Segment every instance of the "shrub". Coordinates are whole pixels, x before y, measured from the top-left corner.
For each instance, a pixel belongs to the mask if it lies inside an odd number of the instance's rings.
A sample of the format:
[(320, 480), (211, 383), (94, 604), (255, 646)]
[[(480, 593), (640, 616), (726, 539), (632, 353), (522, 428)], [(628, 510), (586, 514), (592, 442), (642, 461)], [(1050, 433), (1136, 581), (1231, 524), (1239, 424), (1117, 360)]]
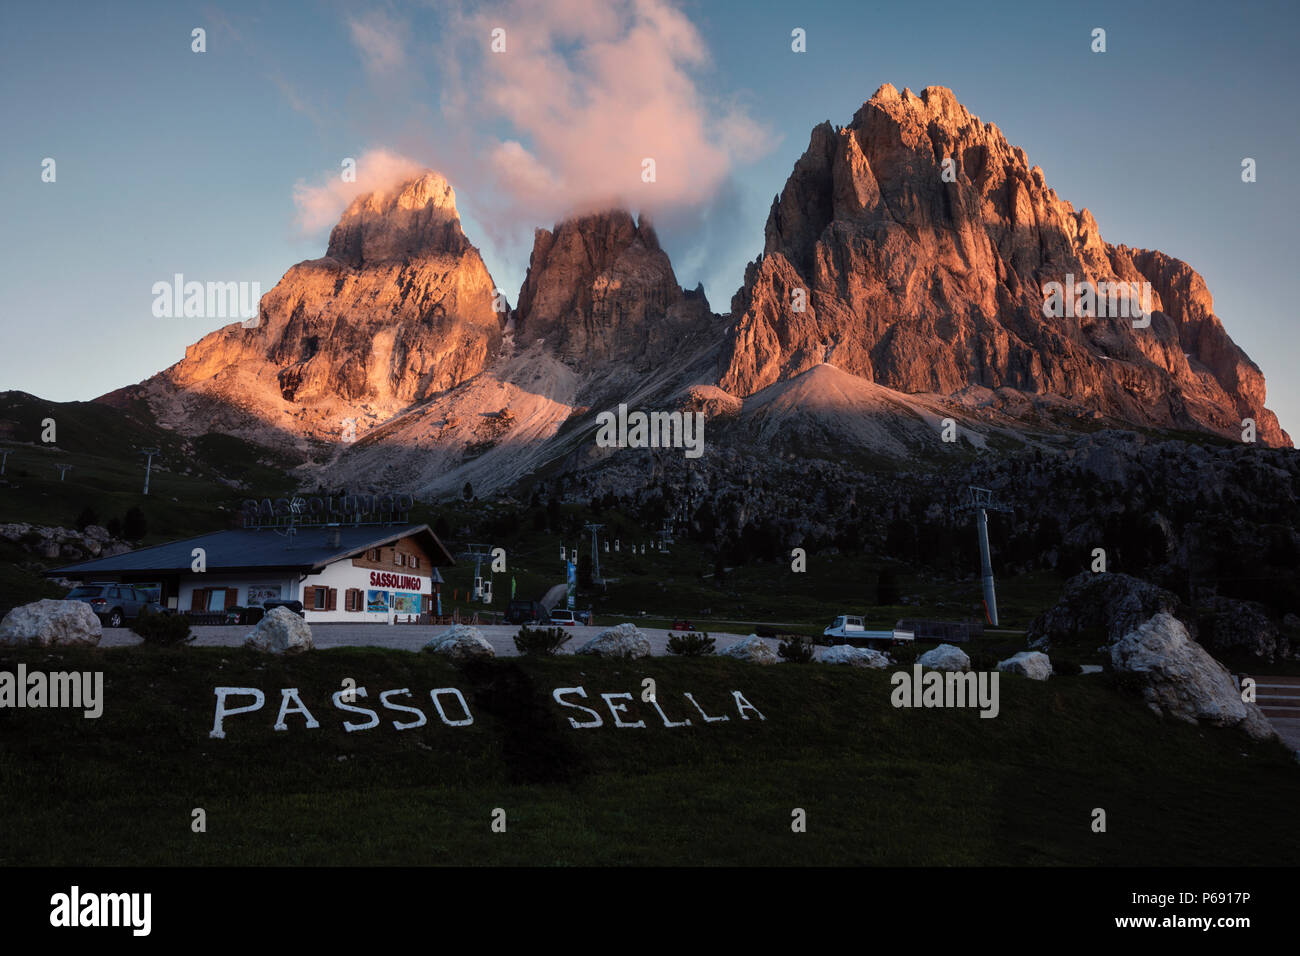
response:
[(76, 518), (75, 525), (78, 531), (84, 532), (88, 526), (98, 524), (98, 515), (92, 507), (86, 506)]
[(553, 655), (572, 637), (572, 632), (559, 627), (546, 628), (525, 626), (521, 627), (514, 639), (515, 647), (521, 655), (531, 655), (548, 656)]
[(715, 652), (715, 639), (711, 638), (706, 632), (688, 632), (683, 634), (674, 634), (669, 637), (667, 648), (668, 654), (690, 657), (704, 656)]
[(928, 648), (919, 647), (914, 640), (889, 649), (889, 655), (898, 665), (911, 666)]
[(789, 663), (806, 663), (812, 661), (815, 655), (814, 643), (799, 636), (793, 635), (781, 642), (778, 648), (778, 655)]
[(162, 614), (143, 609), (130, 625), (130, 629), (142, 637), (146, 644), (158, 646), (169, 646), (188, 643), (194, 639), (188, 618), (180, 614)]

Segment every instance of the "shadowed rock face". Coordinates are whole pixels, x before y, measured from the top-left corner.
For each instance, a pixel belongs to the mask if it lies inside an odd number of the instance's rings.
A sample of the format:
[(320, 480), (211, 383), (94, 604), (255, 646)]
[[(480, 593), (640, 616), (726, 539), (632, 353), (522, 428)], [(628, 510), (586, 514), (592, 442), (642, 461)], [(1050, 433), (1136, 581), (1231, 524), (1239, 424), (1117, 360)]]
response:
[(687, 293), (679, 287), (670, 260), (660, 247), (654, 230), (643, 217), (639, 224), (623, 209), (563, 221), (553, 231), (537, 229), (529, 267), (520, 295), (517, 314), (518, 332), (522, 342), (542, 338), (565, 360), (598, 363), (624, 361), (640, 372), (658, 364), (677, 348), (683, 335), (695, 331), (707, 331), (714, 323), (702, 290)]
[(500, 344), (503, 313), (494, 309), (494, 284), (479, 255), (462, 232), (452, 189), (437, 173), (428, 173), (393, 188), (354, 199), (332, 232), (326, 257), (294, 265), (262, 300), (257, 328), (230, 326), (208, 335), (187, 350), (185, 359), (161, 374), (166, 383), (182, 393), (203, 393), (266, 419), (292, 419), (292, 431), (337, 439), (341, 422), (364, 404), (382, 417), (475, 376), (490, 362)]
[[(993, 126), (974, 118), (945, 88), (929, 87), (919, 96), (885, 85), (842, 130), (820, 124), (770, 212), (763, 255), (751, 265), (731, 307), (736, 323), (722, 354), (720, 386), (742, 397), (824, 362), (900, 391), (954, 393), (969, 385), (1062, 395), (1104, 415), (1138, 424), (1195, 428), (1240, 437), (1242, 418), (1254, 418), (1261, 443), (1289, 446), (1290, 441), (1264, 403), (1263, 375), (1222, 329), (1202, 278), (1184, 263), (1160, 253), (1108, 245), (1087, 209), (1077, 212), (1045, 185), (1043, 174)], [(1150, 282), (1151, 327), (1137, 330), (1127, 318), (1044, 318), (1042, 286), (1064, 280), (1068, 272), (1076, 282)], [(806, 311), (792, 309), (794, 290), (806, 290)], [(944, 181), (944, 160), (951, 158), (953, 175)]]

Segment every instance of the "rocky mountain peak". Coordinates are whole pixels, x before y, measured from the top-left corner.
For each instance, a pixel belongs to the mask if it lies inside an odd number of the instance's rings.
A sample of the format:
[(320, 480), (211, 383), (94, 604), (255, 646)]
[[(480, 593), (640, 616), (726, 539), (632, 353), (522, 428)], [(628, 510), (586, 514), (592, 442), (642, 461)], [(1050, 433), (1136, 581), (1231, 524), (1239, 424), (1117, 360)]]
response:
[[(734, 325), (723, 356), (720, 386), (735, 395), (746, 396), (823, 362), (902, 392), (953, 394), (969, 386), (1062, 396), (1086, 412), (1134, 424), (1183, 428), (1240, 436), (1242, 419), (1253, 418), (1261, 442), (1290, 445), (1272, 412), (1265, 408), (1263, 374), (1225, 333), (1200, 279), (1186, 264), (1158, 253), (1107, 244), (1092, 214), (1058, 198), (1038, 168), (994, 126), (971, 114), (948, 88), (928, 87), (920, 95), (885, 84), (843, 128), (819, 124), (768, 216), (763, 256), (751, 264), (732, 305)], [(1149, 284), (1150, 323), (1138, 328), (1125, 317), (1044, 317), (1044, 285), (1070, 278), (1076, 283)]]
[(471, 247), (461, 228), (453, 189), (443, 176), (429, 169), (417, 176), (357, 197), (349, 205), (331, 233), (327, 256), (356, 267), (369, 263), (400, 260), (434, 254), (458, 255)]
[(672, 265), (647, 217), (635, 220), (627, 210), (615, 209), (566, 219), (550, 230), (538, 228), (526, 278), (520, 292), (516, 316), (520, 335), (527, 339), (544, 338), (564, 359), (603, 362), (620, 356), (636, 363), (651, 362), (690, 328), (710, 324), (711, 314), (702, 292), (684, 292), (678, 284)]
[(478, 252), (463, 234), (452, 188), (440, 174), (430, 171), (354, 199), (332, 231), (327, 256), (293, 265), (261, 301), (260, 314), (251, 326), (233, 325), (213, 332), (188, 349), (183, 360), (141, 386), (160, 417), (182, 429), (215, 429), (263, 437), (269, 425), (291, 435), (346, 441), (418, 402), (478, 375), (495, 357), (501, 344), (504, 315), (498, 311), (494, 283)]

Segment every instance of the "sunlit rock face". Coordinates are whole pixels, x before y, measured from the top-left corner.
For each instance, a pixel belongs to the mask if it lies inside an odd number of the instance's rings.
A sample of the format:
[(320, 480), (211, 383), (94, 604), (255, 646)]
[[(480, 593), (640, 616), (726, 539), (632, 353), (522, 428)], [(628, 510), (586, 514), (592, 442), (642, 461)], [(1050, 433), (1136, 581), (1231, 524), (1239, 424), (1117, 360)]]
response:
[[(1183, 427), (1240, 437), (1243, 418), (1254, 419), (1260, 443), (1290, 445), (1272, 412), (1265, 408), (1263, 374), (1224, 331), (1202, 278), (1184, 263), (1163, 254), (1105, 243), (1091, 214), (1058, 198), (1036, 166), (995, 127), (970, 114), (946, 88), (930, 87), (918, 95), (885, 85), (840, 129), (820, 124), (770, 211), (763, 255), (748, 266), (743, 287), (733, 299), (734, 332), (724, 349), (719, 385), (741, 397), (824, 363), (903, 392), (953, 394), (969, 386), (1063, 396), (1106, 416), (1136, 424)], [(1150, 326), (1137, 329), (1129, 318), (1044, 315), (1044, 286), (1068, 276), (1076, 282), (1149, 285)]]
[(456, 386), (481, 372), (495, 355), (501, 341), (506, 309), (478, 252), (463, 233), (452, 189), (439, 174), (428, 172), (401, 185), (355, 198), (332, 231), (326, 256), (294, 265), (262, 300), (255, 328), (236, 324), (211, 333), (187, 349), (184, 359), (143, 385), (160, 419), (183, 430), (257, 431), (263, 425), (324, 440), (346, 439), (349, 430), (383, 421), (409, 405)]

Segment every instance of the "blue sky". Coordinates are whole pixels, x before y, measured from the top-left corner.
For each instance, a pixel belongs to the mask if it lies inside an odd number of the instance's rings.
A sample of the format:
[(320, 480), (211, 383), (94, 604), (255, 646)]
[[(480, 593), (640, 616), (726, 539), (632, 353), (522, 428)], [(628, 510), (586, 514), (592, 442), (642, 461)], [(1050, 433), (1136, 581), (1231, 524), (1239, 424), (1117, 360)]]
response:
[[(534, 226), (548, 226), (584, 172), (553, 156), (557, 176), (569, 175), (570, 187), (521, 199), (493, 185), (485, 144), (511, 141), (545, 160), (545, 123), (603, 123), (599, 108), (533, 123), (499, 107), (481, 59), (464, 47), (484, 23), (525, 26), (507, 5), (236, 3), (47, 4), (6, 5), (0, 15), (0, 181), (7, 227), (0, 231), (0, 320), (7, 347), (0, 352), (0, 385), (59, 400), (88, 399), (163, 369), (223, 320), (154, 318), (151, 286), (179, 271), (191, 279), (258, 281), (267, 292), (292, 263), (323, 254), (329, 227), (303, 230), (294, 188), (324, 190), (344, 159), (383, 150), (444, 171), (456, 188), (467, 232), (512, 302), (522, 279)], [(879, 86), (950, 86), (963, 104), (1023, 148), (1061, 197), (1093, 212), (1107, 241), (1164, 250), (1203, 274), (1228, 332), (1262, 368), (1283, 427), (1300, 433), (1300, 337), (1290, 303), (1300, 186), (1289, 162), (1300, 153), (1300, 71), (1293, 52), (1300, 7), (1279, 3), (903, 4), (681, 2), (701, 49), (676, 65), (700, 126), (692, 135), (710, 152), (711, 169), (655, 217), (683, 286), (703, 282), (715, 311), (726, 311), (748, 260), (760, 251), (766, 213), (817, 122), (844, 123)], [(576, 45), (563, 26), (587, 0), (564, 0), (555, 52), (562, 57)], [(1246, 155), (1258, 160), (1258, 182), (1242, 184), (1239, 163)], [(1090, 30), (1107, 29), (1107, 53), (1089, 52)], [(806, 29), (808, 53), (790, 52), (790, 30)], [(207, 29), (207, 53), (191, 53), (191, 29)], [(57, 182), (40, 182), (43, 158), (57, 160)]]

